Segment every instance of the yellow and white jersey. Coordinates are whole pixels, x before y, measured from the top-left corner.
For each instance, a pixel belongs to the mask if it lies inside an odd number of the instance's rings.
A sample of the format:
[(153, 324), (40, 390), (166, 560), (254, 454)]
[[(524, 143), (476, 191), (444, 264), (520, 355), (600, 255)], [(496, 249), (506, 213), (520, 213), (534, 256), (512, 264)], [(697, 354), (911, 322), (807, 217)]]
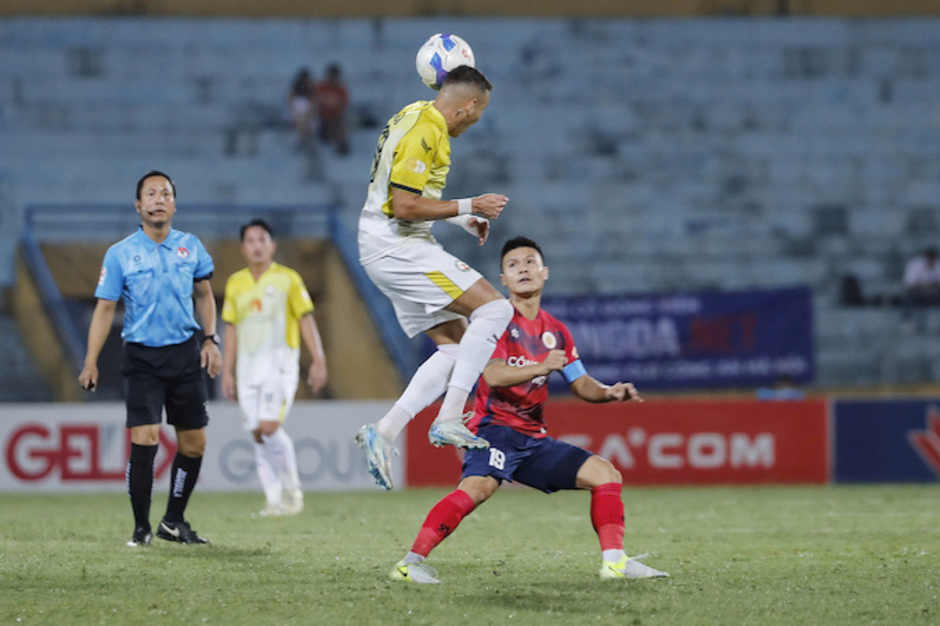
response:
[(418, 101), (405, 107), (389, 121), (379, 138), (373, 163), (367, 198), (360, 216), (358, 241), (361, 263), (366, 264), (386, 254), (414, 237), (432, 241), (431, 229), (433, 220), (406, 221), (395, 218), (391, 200), (391, 189), (394, 187), (433, 199), (441, 199), (451, 161), (450, 139), (444, 117), (433, 105), (433, 101)]
[(276, 373), (297, 376), (299, 370), (300, 336), (299, 321), (305, 314), (313, 312), (314, 306), (301, 277), (295, 270), (273, 263), (256, 281), (249, 269), (245, 268), (231, 275), (226, 284), (221, 320), (235, 326), (237, 338), (236, 376), (239, 384), (258, 384)]

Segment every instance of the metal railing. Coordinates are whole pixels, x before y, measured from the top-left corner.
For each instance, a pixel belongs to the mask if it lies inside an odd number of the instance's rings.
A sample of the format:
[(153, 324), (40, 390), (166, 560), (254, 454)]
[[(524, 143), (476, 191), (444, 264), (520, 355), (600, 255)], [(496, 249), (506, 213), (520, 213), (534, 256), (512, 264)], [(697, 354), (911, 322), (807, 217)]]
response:
[[(186, 206), (174, 220), (174, 226), (181, 230), (197, 233), (201, 240), (231, 239), (240, 225), (257, 216), (265, 219), (280, 236), (300, 237), (328, 237), (335, 246), (386, 347), (402, 378), (407, 380), (416, 367), (417, 353), (397, 324), (391, 304), (366, 275), (358, 260), (358, 250), (354, 236), (342, 223), (333, 205), (226, 205), (204, 204)], [(84, 329), (79, 329), (68, 311), (40, 247), (40, 242), (95, 241), (117, 241), (133, 232), (139, 222), (131, 206), (121, 205), (80, 204), (39, 204), (27, 206), (25, 213), (25, 226), (22, 239), (25, 262), (36, 282), (44, 308), (48, 313), (69, 360), (80, 370), (87, 346), (87, 340)]]

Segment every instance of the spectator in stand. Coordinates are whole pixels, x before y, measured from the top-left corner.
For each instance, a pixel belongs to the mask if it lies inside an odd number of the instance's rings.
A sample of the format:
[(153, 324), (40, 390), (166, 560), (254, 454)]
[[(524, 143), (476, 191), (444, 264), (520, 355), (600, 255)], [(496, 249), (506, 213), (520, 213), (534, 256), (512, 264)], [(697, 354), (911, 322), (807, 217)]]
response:
[(332, 146), (338, 155), (346, 155), (349, 151), (345, 118), (349, 100), (347, 90), (342, 80), (340, 66), (334, 63), (328, 66), (325, 79), (317, 83), (315, 89), (315, 101), (317, 105), (320, 123), (319, 133), (320, 139)]
[(937, 306), (940, 302), (940, 254), (936, 246), (930, 246), (921, 254), (911, 260), (907, 265), (903, 279), (904, 291), (902, 318), (903, 322), (902, 329), (906, 332), (912, 332), (916, 327), (914, 319), (914, 309), (929, 306)]
[(297, 138), (296, 148), (301, 151), (311, 152), (315, 151), (316, 147), (314, 139), (317, 131), (317, 111), (314, 78), (308, 68), (304, 67), (297, 72), (292, 82), (287, 101), (287, 112), (289, 120), (296, 132)]

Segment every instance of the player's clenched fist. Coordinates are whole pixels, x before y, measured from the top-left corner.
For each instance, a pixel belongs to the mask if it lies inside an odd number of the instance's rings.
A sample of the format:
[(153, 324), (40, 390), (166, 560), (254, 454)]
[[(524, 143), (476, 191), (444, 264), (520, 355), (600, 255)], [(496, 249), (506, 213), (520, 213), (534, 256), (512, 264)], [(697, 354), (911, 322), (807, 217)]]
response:
[(472, 212), (477, 215), (481, 215), (489, 219), (497, 219), (508, 202), (508, 197), (500, 194), (487, 193), (472, 199)]
[(643, 401), (633, 384), (628, 382), (619, 382), (606, 388), (606, 397), (611, 400), (618, 401), (628, 401), (630, 400), (642, 402)]
[(545, 370), (545, 374), (563, 369), (567, 364), (567, 356), (564, 350), (556, 349), (552, 349), (547, 355), (544, 361), (542, 362)]

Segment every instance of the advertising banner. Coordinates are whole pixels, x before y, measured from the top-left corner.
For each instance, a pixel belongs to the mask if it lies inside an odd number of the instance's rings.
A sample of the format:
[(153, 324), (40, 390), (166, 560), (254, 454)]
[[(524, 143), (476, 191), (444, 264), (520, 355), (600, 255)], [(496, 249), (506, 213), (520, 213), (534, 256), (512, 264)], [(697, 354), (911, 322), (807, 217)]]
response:
[[(602, 381), (630, 380), (643, 390), (660, 389), (768, 386), (783, 378), (802, 384), (814, 378), (812, 296), (807, 287), (785, 289), (686, 293), (665, 295), (544, 298), (543, 307), (569, 326), (587, 370)], [(552, 390), (562, 390), (565, 384), (559, 375), (551, 378)]]
[(836, 481), (849, 483), (870, 482), (936, 482), (940, 476), (940, 399), (919, 400), (861, 401), (838, 401), (834, 403), (835, 468), (834, 475)]
[[(829, 477), (829, 435), (826, 400), (811, 400), (775, 402), (732, 400), (647, 401), (643, 403), (589, 404), (574, 400), (555, 400), (547, 403), (545, 412), (549, 435), (585, 448), (611, 461), (622, 472), (625, 485), (759, 484), (764, 483), (826, 483)], [(455, 486), (460, 477), (461, 453), (450, 447), (435, 449), (427, 443), (427, 429), (437, 411), (431, 410), (423, 413), (408, 426), (409, 447), (405, 471), (409, 486)]]
[[(125, 409), (122, 403), (5, 405), (0, 423), (0, 441), (3, 456), (0, 465), (0, 491), (125, 491), (125, 464), (129, 453), (128, 430), (124, 427)], [(296, 403), (284, 427), (294, 440), (302, 483), (306, 490), (348, 490), (374, 488), (374, 482), (367, 472), (365, 458), (354, 442), (354, 437), (361, 424), (376, 421), (391, 407), (392, 401), (358, 402), (312, 401)], [(209, 404), (210, 423), (207, 429), (207, 447), (199, 478), (199, 488), (210, 490), (260, 490), (255, 467), (254, 444), (249, 434), (243, 430), (240, 411), (234, 403)], [(161, 427), (161, 445), (154, 465), (158, 489), (167, 489), (171, 464), (176, 450), (174, 429), (163, 423)], [(394, 457), (392, 471), (401, 476), (401, 457)], [(405, 442), (397, 442), (402, 449)]]

